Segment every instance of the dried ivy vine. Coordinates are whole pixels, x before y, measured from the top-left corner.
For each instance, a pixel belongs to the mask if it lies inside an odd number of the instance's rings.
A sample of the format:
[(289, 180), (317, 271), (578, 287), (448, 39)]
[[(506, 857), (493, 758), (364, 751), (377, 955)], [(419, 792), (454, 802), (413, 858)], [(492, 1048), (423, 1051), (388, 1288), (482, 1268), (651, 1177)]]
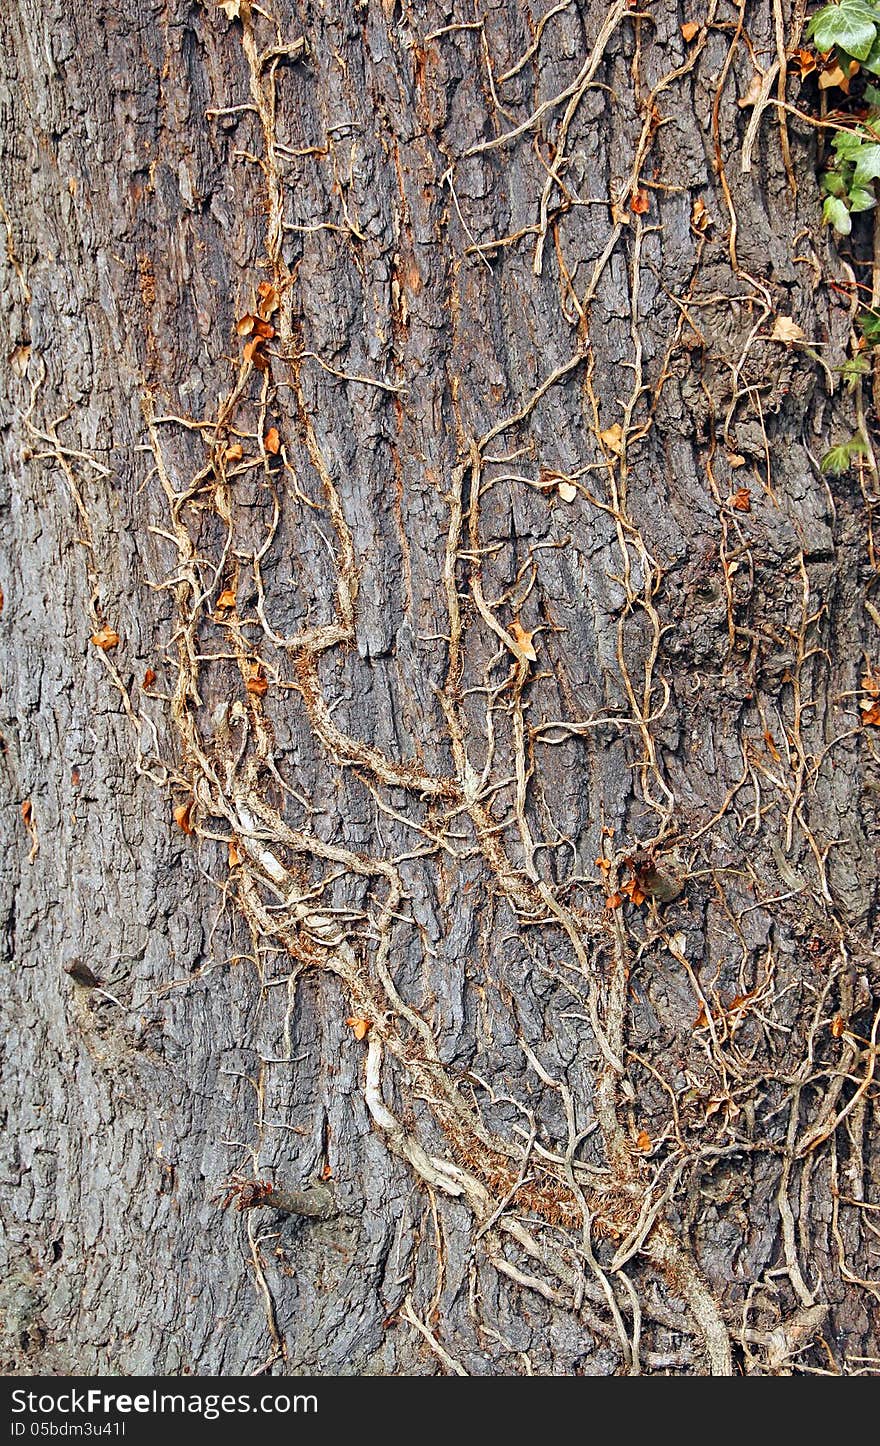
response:
[[(558, 116), (555, 155), (529, 231), (468, 248), (474, 264), (506, 245), (531, 244), (539, 276), (552, 243), (560, 263), (560, 307), (572, 326), (573, 350), (512, 413), (475, 438), (457, 417), (459, 462), (446, 482), (444, 685), (438, 694), (452, 767), (446, 775), (428, 770), (419, 759), (398, 760), (337, 726), (321, 662), (354, 644), (361, 571), (341, 492), (302, 382), (310, 356), (301, 346), (285, 224), (285, 155), (276, 133), (278, 67), (308, 61), (304, 38), (287, 39), (249, 0), (226, 0), (220, 8), (240, 38), (250, 77), (249, 101), (262, 138), (262, 152), (245, 158), (263, 177), (266, 215), (265, 258), (238, 329), (240, 353), (232, 383), (210, 418), (172, 415), (147, 391), (143, 416), (168, 522), (159, 531), (175, 557), (164, 587), (173, 594), (175, 685), (166, 702), (180, 757), (165, 765), (180, 828), (229, 857), (223, 889), (250, 927), (253, 964), (265, 984), (276, 959), (285, 960), (291, 1002), (303, 970), (327, 971), (342, 981), (351, 1002), (351, 1025), (364, 1051), (363, 1091), (371, 1122), (430, 1192), (463, 1200), (474, 1217), (474, 1250), (513, 1283), (572, 1313), (596, 1336), (614, 1342), (627, 1373), (669, 1366), (645, 1341), (655, 1324), (680, 1333), (683, 1318), (670, 1302), (686, 1302), (695, 1346), (682, 1362), (723, 1376), (734, 1371), (733, 1342), (751, 1371), (779, 1370), (820, 1333), (828, 1307), (807, 1283), (788, 1188), (798, 1166), (803, 1200), (819, 1150), (831, 1150), (842, 1126), (854, 1145), (874, 1088), (879, 1011), (867, 1040), (847, 1028), (854, 997), (847, 928), (837, 918), (826, 872), (829, 843), (812, 835), (806, 801), (812, 784), (801, 687), (818, 645), (808, 569), (803, 559), (785, 770), (743, 745), (743, 777), (693, 839), (683, 864), (675, 800), (653, 733), (670, 697), (660, 666), (663, 625), (656, 601), (662, 577), (629, 504), (630, 452), (650, 430), (671, 355), (693, 331), (700, 260), (709, 221), (701, 202), (694, 206), (695, 272), (659, 380), (648, 381), (637, 319), (649, 206), (642, 179), (660, 120), (659, 99), (695, 69), (718, 15), (712, 0), (704, 23), (683, 26), (683, 59), (644, 97), (642, 134), (611, 204), (612, 232), (586, 286), (578, 290), (565, 268), (555, 224), (566, 196), (562, 165), (570, 129), (618, 28), (650, 23), (625, 0), (611, 5), (579, 73), (562, 93), (467, 154), (495, 152), (532, 134), (549, 111)], [(565, 502), (601, 509), (614, 522), (621, 592), (616, 653), (640, 795), (656, 826), (637, 854), (605, 828), (595, 881), (552, 883), (537, 864), (545, 839), (536, 837), (527, 799), (540, 787), (539, 749), (588, 732), (588, 722), (528, 718), (541, 641), (519, 618), (541, 564), (532, 554), (504, 599), (484, 595), (480, 501), (524, 450), (504, 451), (548, 393), (577, 375), (583, 381), (598, 460), (577, 471), (517, 479)], [(584, 1136), (569, 1086), (551, 1075), (521, 1032), (517, 1039), (538, 1086), (559, 1095), (567, 1137), (548, 1141), (524, 1105), (522, 1131), (503, 1136), (484, 1122), (479, 1080), (458, 1078), (443, 1064), (433, 1024), (398, 990), (393, 963), (395, 930), (410, 927), (401, 856), (355, 850), (322, 839), (277, 756), (272, 713), (294, 700), (303, 710), (328, 768), (353, 774), (383, 813), (412, 830), (414, 858), (482, 859), (496, 900), (557, 967), (587, 1019), (599, 1051), (593, 1108), (601, 1150), (589, 1163), (580, 1157)], [(710, 834), (748, 787), (757, 828), (775, 800), (789, 851), (796, 833), (808, 842), (833, 937), (833, 963), (816, 1000), (801, 1059), (785, 1075), (791, 1119), (786, 1144), (738, 1139), (730, 1125), (775, 1068), (740, 1049), (740, 1031), (751, 1016), (773, 1027), (773, 947), (755, 973), (747, 969), (733, 1004), (709, 996), (662, 906), (679, 893)], [(799, 1306), (771, 1333), (750, 1323), (751, 1294), (738, 1326), (731, 1322), (667, 1219), (667, 1206), (696, 1172), (719, 1160), (762, 1149), (779, 1155), (783, 1266)], [(650, 946), (662, 947), (690, 979), (718, 1134), (711, 1142), (689, 1129), (668, 1082), (669, 1118), (649, 1136), (636, 1119), (638, 1071), (657, 1071), (627, 1046), (628, 989), (639, 960)], [(335, 591), (332, 616), (287, 635), (277, 630), (263, 572), (277, 539), (285, 487), (293, 488), (307, 513), (328, 525)], [(610, 257), (626, 254), (631, 322), (631, 385), (612, 422), (594, 384), (589, 309)], [(719, 179), (728, 206), (731, 266), (746, 287), (755, 320), (745, 352), (731, 361), (733, 409), (744, 396), (761, 408), (746, 377), (747, 354), (760, 329), (778, 346), (801, 346), (804, 334), (777, 310), (765, 283), (738, 264), (736, 215), (720, 151), (717, 105), (745, 22), (740, 4), (714, 116)], [(732, 579), (746, 549), (736, 514), (749, 508), (748, 488), (725, 496), (713, 441), (706, 471), (717, 507), (731, 648), (738, 638)], [(794, 36), (777, 31), (779, 54), (756, 92), (742, 159), (745, 167), (777, 82), (780, 145), (789, 167), (784, 80), (800, 41), (801, 13)], [(497, 648), (479, 691), (485, 699), (484, 762), (475, 766), (473, 723), (463, 684), (471, 630), (491, 635)], [(816, 1058), (833, 998), (844, 1055), (805, 1125), (800, 1101), (827, 1074)], [(256, 482), (266, 525), (261, 544), (248, 550), (237, 490)], [(408, 1297), (402, 1314), (448, 1371), (465, 1372)], [(276, 1358), (283, 1349), (250, 1207), (246, 1222)], [(246, 1207), (284, 1204), (284, 1189), (242, 1177), (230, 1189)], [(237, 693), (208, 711), (206, 677), (219, 659), (237, 671)], [(202, 466), (184, 474), (172, 439), (183, 432), (204, 450)], [(444, 1148), (424, 1139), (417, 1111), (392, 1107), (393, 1095), (427, 1106)], [(308, 483), (290, 465), (286, 427), (303, 441), (312, 470)], [(343, 879), (360, 881), (365, 903), (357, 911), (334, 902)], [(296, 401), (290, 417), (275, 417), (279, 375)], [(345, 375), (336, 377), (402, 394), (403, 381)], [(843, 1277), (876, 1294), (845, 1259), (834, 1203)], [(144, 726), (118, 674), (114, 678), (139, 729)], [(108, 665), (116, 636), (94, 637)], [(357, 237), (356, 222), (346, 211), (337, 229)], [(641, 625), (638, 672), (631, 637), (635, 619)], [(454, 165), (444, 179), (457, 212)]]

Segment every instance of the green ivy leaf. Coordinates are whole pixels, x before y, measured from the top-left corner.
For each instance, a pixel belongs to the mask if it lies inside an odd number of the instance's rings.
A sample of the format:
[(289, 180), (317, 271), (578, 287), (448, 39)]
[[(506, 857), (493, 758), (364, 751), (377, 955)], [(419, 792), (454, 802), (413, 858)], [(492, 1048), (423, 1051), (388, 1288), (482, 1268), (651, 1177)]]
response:
[(832, 225), (837, 232), (842, 235), (850, 234), (852, 227), (851, 217), (844, 201), (837, 197), (828, 196), (823, 207), (823, 222)]
[(861, 132), (842, 129), (835, 134), (832, 141), (833, 148), (839, 157), (845, 160), (850, 160), (855, 157), (865, 142), (864, 136)]
[(871, 181), (880, 177), (880, 144), (863, 144), (855, 156), (855, 168), (853, 178), (853, 186), (857, 188), (865, 188)]
[(866, 70), (875, 75), (880, 75), (880, 35), (878, 35), (867, 57), (861, 63)]
[(857, 317), (857, 321), (863, 336), (870, 346), (880, 344), (880, 313), (873, 310), (862, 310)]
[[(857, 451), (864, 451), (864, 443), (860, 437), (853, 437), (853, 440), (846, 442), (838, 442), (837, 447), (831, 447), (822, 458), (821, 471), (828, 477), (840, 477), (849, 470), (854, 456)], [(855, 447), (855, 442), (861, 445)]]
[(855, 456), (866, 454), (867, 448), (864, 439), (859, 433), (848, 441), (833, 447), (823, 456), (821, 463), (822, 474), (838, 477), (842, 476), (849, 468)]
[(824, 52), (838, 47), (860, 62), (868, 57), (877, 37), (877, 25), (874, 12), (871, 7), (857, 3), (857, 0), (843, 0), (842, 4), (826, 6), (813, 17), (808, 28), (808, 34), (814, 41), (818, 49)]
[(857, 389), (863, 377), (869, 373), (871, 369), (870, 361), (866, 355), (860, 353), (847, 359), (840, 370), (844, 384), (853, 392)]
[(873, 108), (880, 108), (880, 87), (869, 84), (865, 86), (864, 95), (864, 99), (866, 103)]
[(849, 208), (852, 213), (863, 212), (875, 206), (876, 199), (872, 191), (855, 186), (849, 191)]
[(826, 195), (830, 195), (843, 198), (846, 194), (846, 185), (844, 180), (840, 173), (835, 171), (823, 172), (820, 178), (820, 184), (821, 188)]
[(826, 452), (821, 461), (821, 473), (835, 477), (841, 477), (849, 468), (851, 460), (848, 444), (839, 444)]

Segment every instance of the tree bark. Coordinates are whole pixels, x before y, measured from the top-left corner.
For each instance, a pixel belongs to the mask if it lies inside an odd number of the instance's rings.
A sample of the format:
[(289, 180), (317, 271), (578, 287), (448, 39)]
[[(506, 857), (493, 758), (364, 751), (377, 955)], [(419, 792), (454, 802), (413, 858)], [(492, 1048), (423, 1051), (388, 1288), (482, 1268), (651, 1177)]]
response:
[(842, 383), (867, 236), (839, 255), (821, 226), (815, 91), (785, 73), (803, 30), (803, 6), (779, 0), (697, 7), (514, 0), (493, 6), (365, 0), (90, 5), (14, 0), (0, 19), (2, 39), (2, 496), (4, 1057), (2, 1370), (14, 1373), (549, 1374), (865, 1373), (876, 1367), (880, 1158), (874, 1102), (880, 971), (874, 945), (878, 733), (860, 722), (877, 658), (872, 458), (830, 481), (818, 459), (855, 429), (857, 398)]

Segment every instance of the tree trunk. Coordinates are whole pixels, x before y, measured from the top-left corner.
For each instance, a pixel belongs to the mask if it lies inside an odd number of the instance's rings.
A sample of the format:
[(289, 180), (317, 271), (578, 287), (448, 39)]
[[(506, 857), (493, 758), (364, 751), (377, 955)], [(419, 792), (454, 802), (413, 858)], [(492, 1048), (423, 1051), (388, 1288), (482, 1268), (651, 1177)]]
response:
[(841, 381), (867, 236), (839, 255), (821, 226), (815, 84), (785, 73), (804, 21), (792, 0), (698, 6), (521, 0), (489, 7), (379, 0), (93, 4), (15, 0), (2, 16), (2, 406), (5, 1037), (3, 1368), (7, 1373), (544, 1374), (864, 1373), (877, 1364), (879, 1146), (874, 1104), (880, 970), (872, 944), (879, 735), (868, 725), (877, 652), (872, 458), (829, 480), (816, 460), (855, 430), (859, 400)]

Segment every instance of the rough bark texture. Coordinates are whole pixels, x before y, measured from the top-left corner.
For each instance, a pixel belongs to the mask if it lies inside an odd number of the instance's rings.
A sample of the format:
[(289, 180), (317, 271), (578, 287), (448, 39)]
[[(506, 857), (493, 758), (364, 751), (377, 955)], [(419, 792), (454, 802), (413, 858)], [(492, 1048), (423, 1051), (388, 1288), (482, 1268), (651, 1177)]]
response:
[[(787, 0), (746, 4), (432, 3), (115, 4), (12, 0), (0, 19), (3, 220), (2, 497), (4, 1051), (2, 1370), (28, 1372), (536, 1374), (862, 1372), (876, 1368), (880, 1151), (873, 1107), (880, 972), (872, 945), (878, 773), (870, 728), (859, 726), (860, 682), (877, 651), (868, 464), (828, 485), (815, 459), (853, 428), (853, 401), (836, 376), (850, 346), (854, 272), (821, 232), (815, 128), (793, 115), (781, 134), (776, 71), (804, 18)], [(805, 340), (771, 340), (778, 318), (793, 318)]]

